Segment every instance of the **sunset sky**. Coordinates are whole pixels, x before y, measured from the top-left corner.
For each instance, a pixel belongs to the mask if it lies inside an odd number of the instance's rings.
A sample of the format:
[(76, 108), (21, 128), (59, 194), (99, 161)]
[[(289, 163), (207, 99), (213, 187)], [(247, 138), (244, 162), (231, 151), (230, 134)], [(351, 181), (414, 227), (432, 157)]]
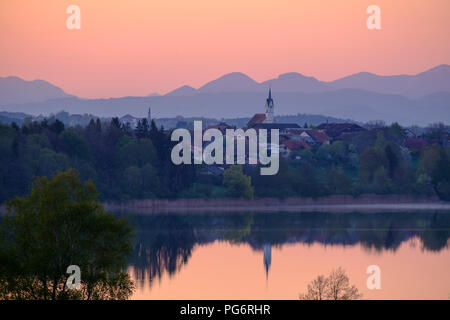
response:
[[(356, 72), (367, 71), (384, 75), (405, 73), (415, 74), (440, 64), (450, 64), (450, 1), (446, 0), (198, 0), (95, 0), (0, 0), (0, 76), (17, 76), (27, 80), (44, 79), (60, 87), (69, 93), (84, 97), (115, 97), (131, 95), (145, 95), (155, 92), (163, 94), (185, 84), (197, 87), (226, 73), (240, 71), (261, 82), (286, 72), (297, 72), (328, 81)], [(374, 3), (381, 8), (382, 30), (372, 31), (366, 28), (366, 8)], [(81, 30), (66, 29), (66, 7), (76, 3), (81, 9)]]

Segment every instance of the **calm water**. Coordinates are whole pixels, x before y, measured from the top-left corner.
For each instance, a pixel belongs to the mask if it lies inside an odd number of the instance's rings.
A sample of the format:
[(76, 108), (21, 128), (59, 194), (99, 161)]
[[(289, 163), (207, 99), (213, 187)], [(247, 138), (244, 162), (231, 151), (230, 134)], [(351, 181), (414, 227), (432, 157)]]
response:
[[(346, 270), (352, 284), (356, 285), (366, 299), (450, 299), (450, 212), (434, 212), (348, 213), (241, 213), (134, 215), (129, 216), (136, 228), (133, 255), (130, 260), (129, 271), (136, 283), (135, 299), (297, 299), (299, 294), (306, 291), (307, 284), (320, 274), (327, 275), (331, 270), (341, 266)], [(368, 265), (378, 265), (381, 269), (381, 290), (368, 290), (366, 286)]]

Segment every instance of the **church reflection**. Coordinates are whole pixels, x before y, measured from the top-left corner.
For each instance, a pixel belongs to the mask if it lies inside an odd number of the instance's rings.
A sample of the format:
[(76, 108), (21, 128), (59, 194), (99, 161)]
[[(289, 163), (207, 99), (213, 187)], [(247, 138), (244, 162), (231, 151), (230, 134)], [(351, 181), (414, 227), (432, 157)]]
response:
[(450, 236), (450, 212), (404, 212), (368, 214), (356, 213), (277, 213), (176, 214), (148, 215), (127, 215), (135, 227), (135, 237), (132, 256), (130, 262), (138, 288), (146, 282), (151, 283), (166, 274), (170, 277), (179, 272), (188, 261), (195, 246), (208, 244), (217, 241), (225, 241), (232, 244), (247, 243), (257, 252), (261, 252), (267, 282), (268, 281), (272, 259), (272, 246), (279, 247), (289, 243), (295, 243), (350, 246), (360, 244), (365, 250), (379, 252), (387, 250), (395, 252), (403, 242), (419, 239), (423, 250), (430, 251), (438, 251), (448, 248), (448, 240)]
[(272, 258), (271, 257), (271, 244), (266, 243), (266, 244), (263, 245), (263, 253), (264, 251), (263, 259), (266, 277), (266, 281), (268, 280), (268, 276), (270, 268)]

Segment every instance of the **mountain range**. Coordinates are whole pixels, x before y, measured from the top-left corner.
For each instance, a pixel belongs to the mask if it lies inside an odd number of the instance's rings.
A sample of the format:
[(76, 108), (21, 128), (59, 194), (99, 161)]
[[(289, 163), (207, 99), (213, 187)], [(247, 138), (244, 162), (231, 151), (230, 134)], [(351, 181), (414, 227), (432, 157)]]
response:
[(291, 92), (314, 93), (343, 89), (358, 89), (386, 94), (395, 94), (402, 95), (409, 98), (417, 98), (441, 91), (450, 91), (450, 65), (441, 65), (416, 75), (406, 75), (380, 76), (372, 73), (362, 72), (329, 82), (320, 81), (313, 77), (310, 77), (294, 72), (282, 74), (276, 78), (267, 80), (259, 83), (242, 73), (238, 72), (230, 73), (208, 83), (197, 89), (187, 86), (180, 87), (167, 95), (192, 95), (196, 93), (250, 92), (262, 92), (267, 91), (268, 87), (272, 87), (274, 92)]
[(355, 74), (329, 82), (322, 81), (295, 72), (282, 74), (275, 78), (259, 82), (242, 73), (236, 72), (227, 74), (205, 84), (197, 89), (187, 85), (178, 88), (164, 95), (153, 94), (143, 97), (129, 97), (102, 99), (82, 99), (66, 93), (61, 89), (43, 80), (26, 81), (16, 77), (0, 78), (0, 110), (15, 112), (26, 112), (34, 115), (54, 113), (63, 110), (73, 113), (92, 113), (102, 116), (118, 116), (129, 113), (135, 116), (145, 117), (150, 106), (154, 117), (193, 116), (200, 116), (221, 118), (244, 117), (263, 112), (267, 91), (270, 86), (275, 102), (275, 111), (277, 115), (304, 113), (317, 114), (352, 119), (358, 121), (383, 120), (389, 123), (395, 121), (406, 125), (415, 124), (423, 125), (440, 121), (450, 124), (450, 65), (441, 65), (416, 75), (404, 75), (382, 76), (364, 72)]
[(8, 77), (0, 77), (0, 105), (17, 104), (41, 102), (51, 99), (55, 99), (73, 97), (73, 96), (66, 93), (61, 89), (53, 85), (46, 81), (42, 80), (26, 81), (17, 77), (12, 76)]

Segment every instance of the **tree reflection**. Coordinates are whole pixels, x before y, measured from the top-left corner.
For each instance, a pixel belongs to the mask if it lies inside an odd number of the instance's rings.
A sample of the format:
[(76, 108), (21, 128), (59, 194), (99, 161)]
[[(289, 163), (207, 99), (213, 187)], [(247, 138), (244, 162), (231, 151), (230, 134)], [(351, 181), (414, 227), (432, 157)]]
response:
[(160, 279), (165, 272), (171, 276), (180, 270), (182, 266), (186, 263), (191, 255), (192, 250), (196, 242), (196, 238), (192, 226), (178, 216), (137, 216), (132, 219), (136, 226), (136, 239), (133, 248), (133, 255), (132, 264), (134, 268), (134, 277), (138, 285), (142, 284), (147, 278), (151, 283), (155, 278)]
[(399, 212), (370, 214), (356, 213), (322, 213), (318, 212), (308, 213), (241, 213), (134, 215), (130, 216), (136, 232), (133, 257), (130, 263), (134, 268), (135, 276), (138, 285), (148, 279), (151, 284), (154, 279), (160, 279), (164, 272), (171, 276), (179, 271), (187, 262), (195, 246), (220, 241), (249, 244), (254, 250), (264, 250), (271, 246), (281, 246), (287, 243), (296, 243), (351, 246), (359, 244), (368, 251), (395, 251), (405, 242), (416, 238), (420, 239), (424, 251), (439, 251), (447, 248), (450, 235), (450, 212)]

